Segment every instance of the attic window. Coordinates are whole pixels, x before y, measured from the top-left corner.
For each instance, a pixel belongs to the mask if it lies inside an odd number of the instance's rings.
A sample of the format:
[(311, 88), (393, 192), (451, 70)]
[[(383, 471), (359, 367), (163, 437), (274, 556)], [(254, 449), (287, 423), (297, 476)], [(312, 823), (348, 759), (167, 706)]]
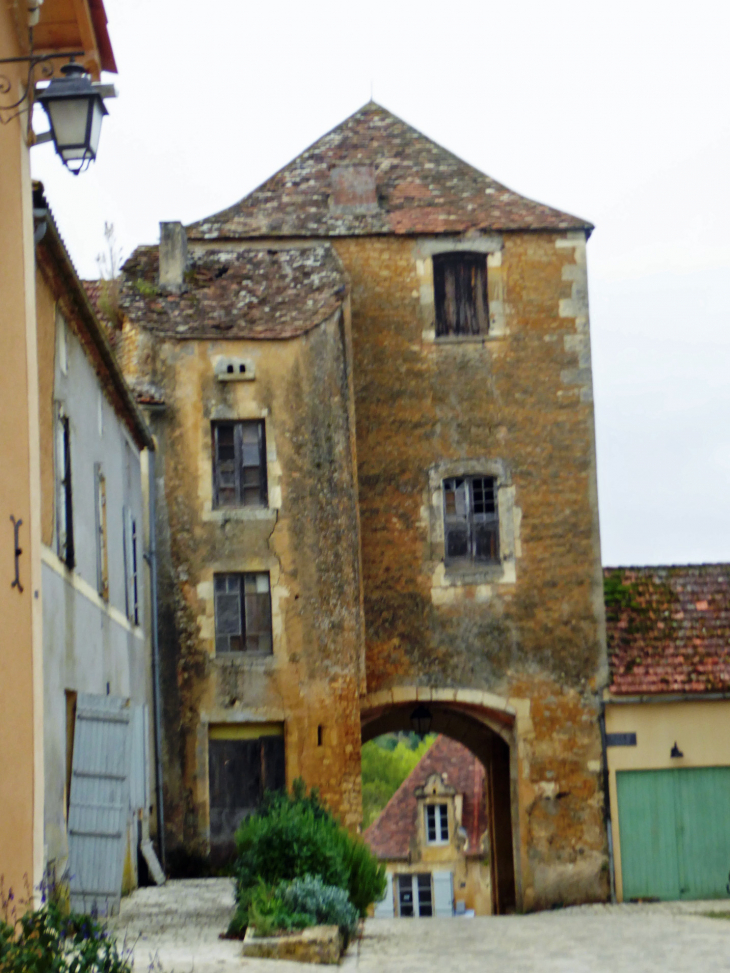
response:
[(436, 315), (436, 337), (471, 336), (489, 333), (489, 324), (486, 255), (482, 253), (452, 252), (434, 255), (433, 261), (434, 292)]
[(425, 809), (426, 817), (426, 835), (428, 844), (442, 844), (447, 843), (449, 839), (448, 824), (448, 811), (447, 804), (443, 803), (426, 805)]
[(345, 166), (333, 168), (330, 172), (331, 195), (330, 200), (331, 209), (336, 213), (347, 214), (364, 214), (377, 212), (378, 206), (374, 169), (369, 166)]

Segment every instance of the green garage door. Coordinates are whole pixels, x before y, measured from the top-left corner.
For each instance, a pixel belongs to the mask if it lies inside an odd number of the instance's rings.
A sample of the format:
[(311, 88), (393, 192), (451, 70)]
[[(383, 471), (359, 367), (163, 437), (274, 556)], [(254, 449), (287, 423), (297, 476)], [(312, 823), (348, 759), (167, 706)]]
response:
[(624, 901), (641, 898), (680, 899), (727, 898), (730, 878), (730, 767), (712, 767), (646, 771), (623, 771), (617, 773), (618, 804)]

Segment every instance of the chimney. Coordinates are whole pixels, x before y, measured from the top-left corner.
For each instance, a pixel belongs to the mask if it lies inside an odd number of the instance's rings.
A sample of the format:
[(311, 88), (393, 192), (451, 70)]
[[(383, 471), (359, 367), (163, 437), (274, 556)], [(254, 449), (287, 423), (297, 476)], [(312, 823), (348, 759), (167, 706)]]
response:
[(183, 290), (185, 273), (187, 266), (187, 239), (184, 227), (181, 222), (160, 222), (159, 270), (159, 285), (161, 289), (178, 294)]

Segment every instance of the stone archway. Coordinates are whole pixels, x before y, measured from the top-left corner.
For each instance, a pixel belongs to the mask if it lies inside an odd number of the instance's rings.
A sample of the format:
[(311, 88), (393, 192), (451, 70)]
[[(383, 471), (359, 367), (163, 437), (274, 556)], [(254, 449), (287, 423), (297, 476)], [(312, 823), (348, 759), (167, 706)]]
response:
[(363, 743), (385, 733), (411, 730), (410, 715), (419, 702), (428, 707), (432, 715), (432, 731), (455, 739), (473, 753), (485, 767), (488, 793), (488, 808), (490, 828), (493, 910), (496, 915), (522, 908), (521, 896), (515, 729), (516, 711), (506, 700), (493, 694), (473, 689), (446, 689), (402, 686), (389, 690), (383, 690), (361, 697), (361, 722)]

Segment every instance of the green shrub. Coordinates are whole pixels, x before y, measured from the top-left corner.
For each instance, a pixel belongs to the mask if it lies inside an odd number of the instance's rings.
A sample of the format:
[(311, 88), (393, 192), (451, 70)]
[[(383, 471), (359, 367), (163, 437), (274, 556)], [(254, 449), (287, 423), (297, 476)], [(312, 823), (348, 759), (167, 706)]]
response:
[(373, 903), (379, 901), (384, 897), (387, 886), (386, 870), (384, 865), (379, 862), (365, 842), (342, 829), (341, 836), (343, 860), (348, 874), (347, 890), (352, 904), (363, 919), (366, 915), (368, 907)]
[(289, 911), (293, 914), (304, 914), (313, 918), (313, 924), (337, 925), (343, 937), (345, 948), (357, 930), (358, 920), (358, 912), (351, 902), (347, 892), (341, 888), (324, 884), (318, 876), (307, 875), (290, 883), (280, 885), (277, 891)]
[(285, 900), (284, 891), (287, 887), (285, 882), (275, 888), (266, 885), (263, 881), (259, 881), (252, 895), (249, 910), (250, 924), (255, 927), (256, 935), (260, 937), (267, 937), (283, 931), (289, 931), (305, 928), (316, 924), (315, 916), (303, 910), (299, 911)]
[(130, 951), (119, 948), (97, 920), (90, 916), (73, 913), (66, 914), (53, 897), (39, 908), (17, 915), (12, 891), (7, 898), (0, 891), (1, 900), (0, 931), (0, 973), (129, 973), (132, 968)]
[(268, 795), (257, 813), (244, 820), (236, 834), (238, 854), (236, 865), (236, 911), (228, 931), (228, 935), (240, 935), (247, 925), (254, 893), (260, 881), (271, 887), (309, 875), (319, 877), (325, 886), (335, 886), (346, 891), (359, 914), (364, 915), (369, 904), (382, 896), (385, 890), (385, 871), (365, 845), (342, 828), (323, 804), (314, 790), (308, 794), (302, 780), (297, 780), (291, 796), (283, 792)]

